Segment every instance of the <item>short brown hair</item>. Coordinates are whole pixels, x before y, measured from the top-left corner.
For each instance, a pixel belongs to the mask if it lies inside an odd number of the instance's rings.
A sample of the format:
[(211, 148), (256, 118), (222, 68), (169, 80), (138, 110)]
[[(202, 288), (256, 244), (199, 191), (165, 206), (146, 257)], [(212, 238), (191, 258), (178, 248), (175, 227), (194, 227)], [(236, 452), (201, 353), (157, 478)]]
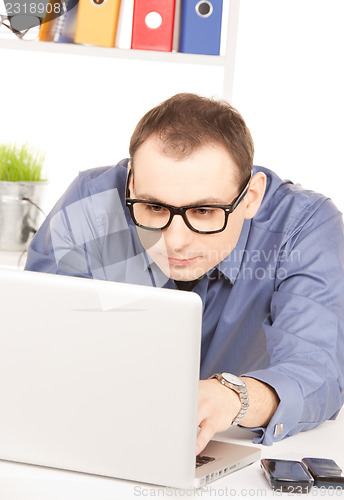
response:
[(215, 143), (223, 145), (228, 151), (238, 167), (238, 177), (240, 185), (246, 181), (252, 171), (254, 150), (253, 140), (244, 120), (238, 111), (226, 101), (203, 97), (189, 93), (180, 93), (168, 99), (145, 114), (137, 125), (131, 138), (129, 148), (130, 157), (134, 158), (136, 152), (146, 139), (153, 135), (157, 135), (162, 141), (164, 154), (180, 159), (185, 158), (207, 143)]

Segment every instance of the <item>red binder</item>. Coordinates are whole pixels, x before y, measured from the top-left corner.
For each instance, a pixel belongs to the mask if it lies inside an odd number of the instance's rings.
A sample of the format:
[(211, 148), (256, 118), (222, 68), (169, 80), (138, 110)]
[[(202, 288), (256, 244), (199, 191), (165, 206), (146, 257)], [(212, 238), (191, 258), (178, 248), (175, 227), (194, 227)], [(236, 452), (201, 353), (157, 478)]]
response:
[(172, 51), (175, 10), (175, 0), (134, 0), (132, 36), (131, 48), (134, 49)]

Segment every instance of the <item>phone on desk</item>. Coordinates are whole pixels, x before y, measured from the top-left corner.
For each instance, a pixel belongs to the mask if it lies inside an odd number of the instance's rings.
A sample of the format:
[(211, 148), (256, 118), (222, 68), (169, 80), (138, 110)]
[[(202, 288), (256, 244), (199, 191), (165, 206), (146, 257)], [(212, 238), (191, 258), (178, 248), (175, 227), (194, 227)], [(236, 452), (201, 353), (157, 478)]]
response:
[(290, 460), (272, 459), (261, 459), (261, 466), (268, 481), (273, 490), (290, 493), (308, 493), (312, 487), (314, 482), (313, 476), (309, 472), (306, 466), (302, 462)]
[(344, 488), (344, 477), (340, 474), (342, 474), (342, 470), (337, 464), (334, 460), (330, 459), (318, 458), (311, 458), (307, 457), (302, 459), (302, 461), (307, 467), (309, 471), (314, 478), (314, 485), (320, 488), (331, 488), (335, 489), (340, 488)]
[(292, 460), (272, 459), (261, 459), (261, 466), (270, 485), (275, 490), (291, 493), (308, 493), (313, 485), (319, 488), (328, 488), (337, 489), (344, 488), (344, 478), (342, 475), (342, 470), (333, 459), (315, 458), (308, 457), (303, 458), (301, 462)]

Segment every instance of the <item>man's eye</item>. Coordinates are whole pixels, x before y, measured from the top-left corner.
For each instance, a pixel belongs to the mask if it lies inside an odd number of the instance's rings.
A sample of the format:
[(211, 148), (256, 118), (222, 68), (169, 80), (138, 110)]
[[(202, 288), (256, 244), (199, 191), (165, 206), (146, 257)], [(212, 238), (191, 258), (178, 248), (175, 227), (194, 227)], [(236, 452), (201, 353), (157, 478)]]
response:
[(213, 209), (208, 208), (204, 208), (200, 207), (201, 208), (194, 209), (194, 214), (197, 215), (202, 216), (211, 215), (213, 213)]
[(165, 210), (167, 209), (158, 205), (146, 205), (146, 209), (154, 213), (160, 213)]

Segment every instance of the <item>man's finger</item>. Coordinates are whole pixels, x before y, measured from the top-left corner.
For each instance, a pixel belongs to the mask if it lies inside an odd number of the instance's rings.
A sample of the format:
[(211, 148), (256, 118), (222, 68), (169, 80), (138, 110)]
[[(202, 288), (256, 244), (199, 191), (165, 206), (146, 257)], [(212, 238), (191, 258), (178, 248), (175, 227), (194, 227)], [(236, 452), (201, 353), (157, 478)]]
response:
[(206, 420), (200, 424), (200, 431), (197, 437), (196, 446), (196, 455), (199, 455), (203, 450), (214, 435), (216, 431), (215, 427), (210, 420)]

